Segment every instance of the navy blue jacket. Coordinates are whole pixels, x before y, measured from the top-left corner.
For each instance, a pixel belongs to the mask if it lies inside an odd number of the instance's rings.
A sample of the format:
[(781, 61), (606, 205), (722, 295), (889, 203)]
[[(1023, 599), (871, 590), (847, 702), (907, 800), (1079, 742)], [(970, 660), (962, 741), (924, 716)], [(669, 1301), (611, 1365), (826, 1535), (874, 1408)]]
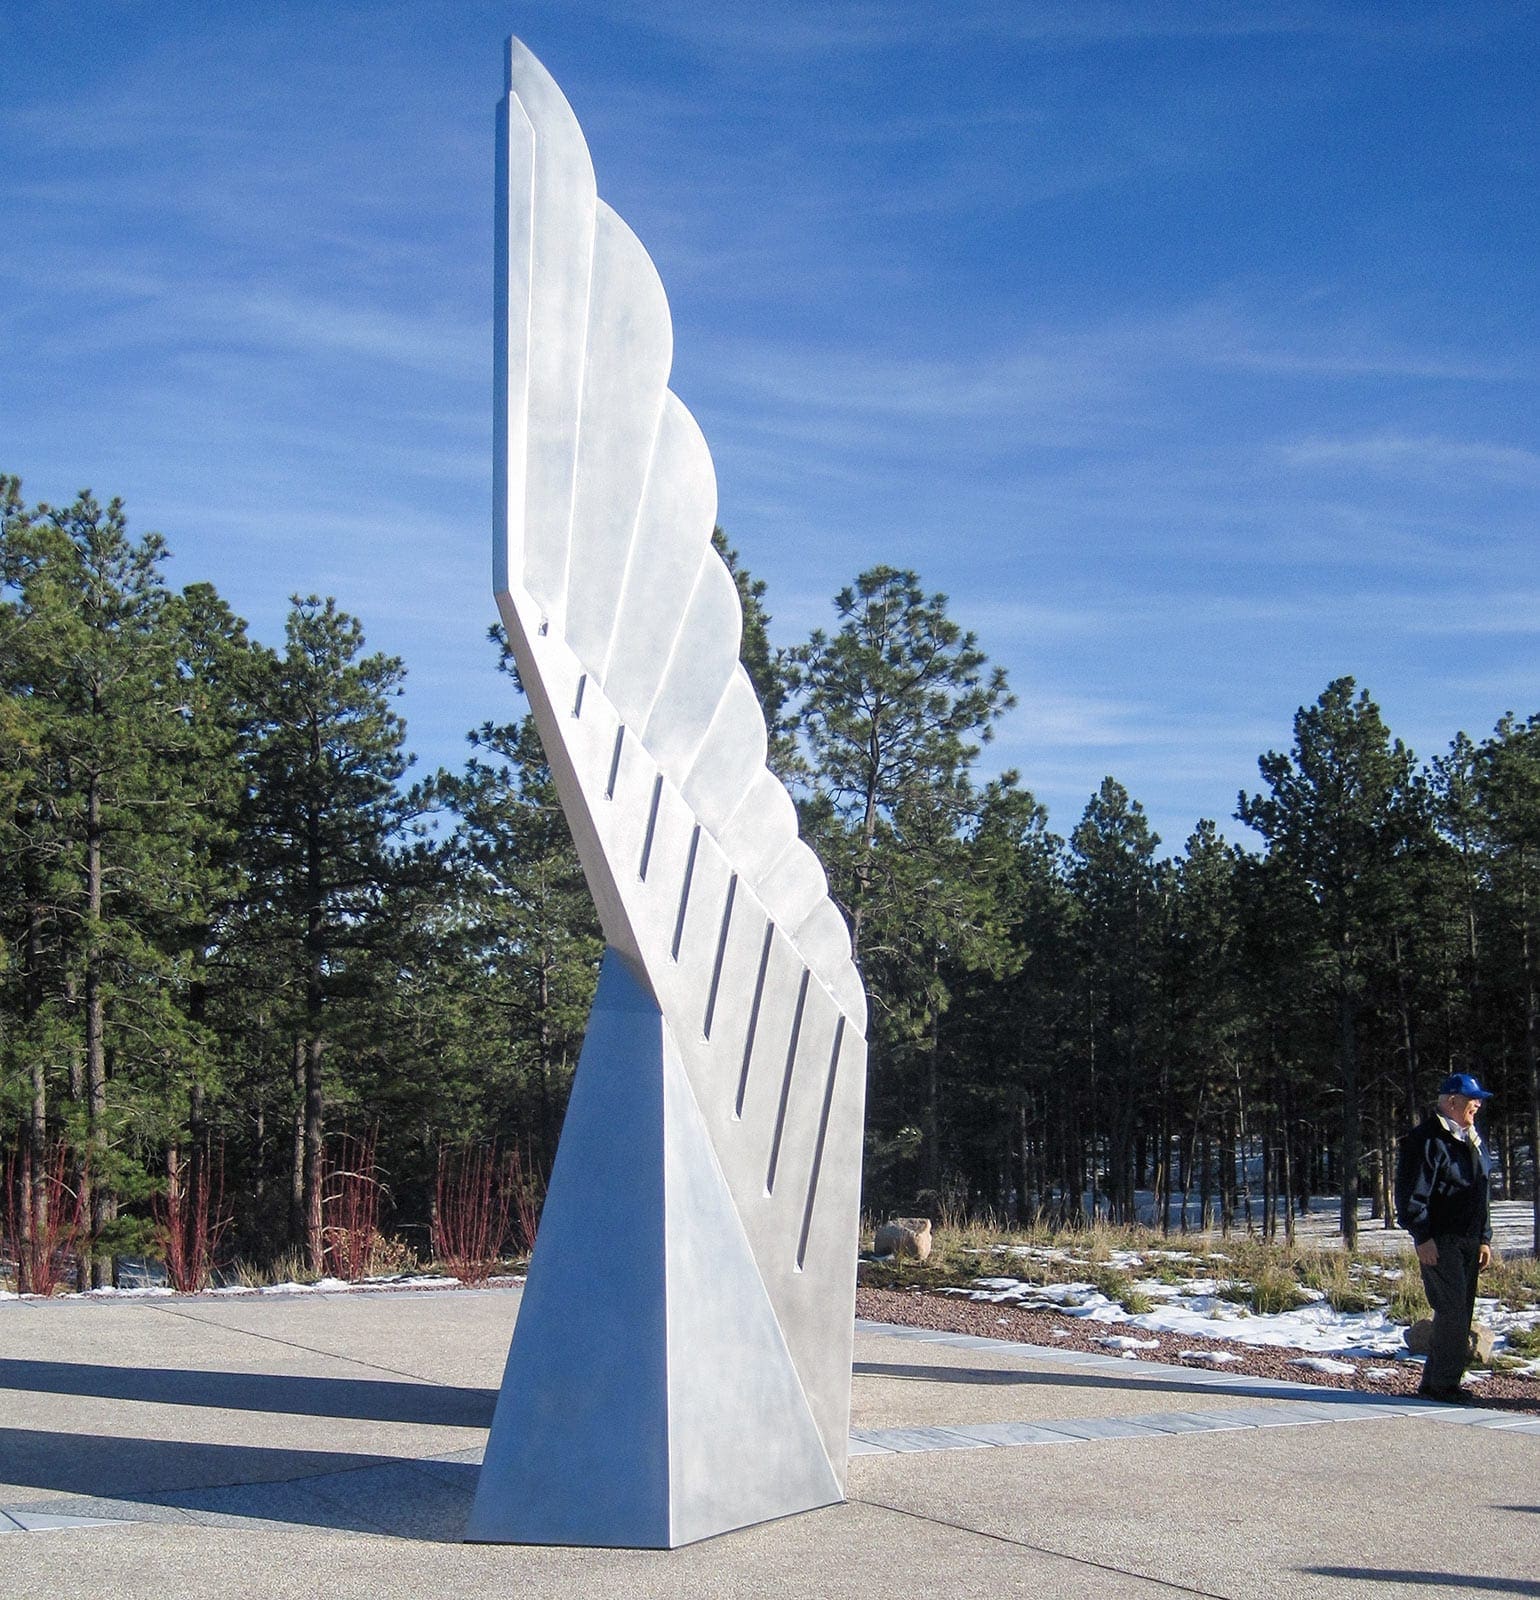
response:
[(1399, 1224), (1410, 1233), (1416, 1245), (1443, 1235), (1490, 1243), (1492, 1235), (1489, 1205), (1490, 1164), (1485, 1147), (1454, 1138), (1435, 1112), (1400, 1141), (1396, 1179), (1396, 1207)]

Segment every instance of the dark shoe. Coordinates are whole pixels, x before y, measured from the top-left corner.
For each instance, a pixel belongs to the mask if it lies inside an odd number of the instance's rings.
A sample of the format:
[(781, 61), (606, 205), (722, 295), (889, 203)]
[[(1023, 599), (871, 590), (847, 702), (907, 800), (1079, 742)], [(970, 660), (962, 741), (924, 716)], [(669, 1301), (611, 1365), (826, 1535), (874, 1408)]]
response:
[(1477, 1397), (1469, 1390), (1457, 1387), (1439, 1388), (1420, 1387), (1417, 1392), (1418, 1397), (1439, 1403), (1460, 1406), (1469, 1406), (1477, 1403)]

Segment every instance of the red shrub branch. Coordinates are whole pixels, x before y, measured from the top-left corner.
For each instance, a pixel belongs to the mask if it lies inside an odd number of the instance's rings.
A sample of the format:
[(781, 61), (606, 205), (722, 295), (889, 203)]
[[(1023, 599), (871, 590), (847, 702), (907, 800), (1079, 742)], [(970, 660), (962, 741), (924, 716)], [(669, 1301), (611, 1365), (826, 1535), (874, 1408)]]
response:
[(485, 1146), (466, 1146), (452, 1152), (440, 1145), (432, 1235), (433, 1251), (438, 1262), (467, 1285), (485, 1283), (501, 1254), (509, 1232), (510, 1211), (517, 1206), (523, 1181), (517, 1152), (499, 1158), (495, 1142)]
[(323, 1258), (327, 1271), (348, 1282), (369, 1276), (379, 1241), (377, 1222), (383, 1185), (378, 1176), (375, 1159), (377, 1129), (361, 1136), (345, 1132), (337, 1136), (335, 1156), (327, 1162), (322, 1188)]
[(515, 1236), (523, 1254), (528, 1255), (534, 1248), (544, 1196), (544, 1184), (535, 1168), (526, 1169), (515, 1144), (510, 1156), (509, 1173), (513, 1188), (513, 1209), (515, 1225)]
[(195, 1293), (207, 1287), (212, 1278), (220, 1245), (235, 1221), (233, 1214), (224, 1204), (224, 1155), (221, 1147), (216, 1166), (211, 1145), (204, 1143), (200, 1160), (184, 1161), (177, 1146), (167, 1151), (167, 1187), (164, 1195), (155, 1197), (152, 1204), (168, 1279), (178, 1292)]
[(78, 1244), (88, 1232), (85, 1183), (71, 1187), (68, 1179), (73, 1165), (71, 1149), (61, 1139), (50, 1148), (41, 1172), (35, 1170), (31, 1149), (25, 1141), (6, 1158), (0, 1204), (0, 1250), (15, 1263), (18, 1293), (50, 1296), (74, 1267)]

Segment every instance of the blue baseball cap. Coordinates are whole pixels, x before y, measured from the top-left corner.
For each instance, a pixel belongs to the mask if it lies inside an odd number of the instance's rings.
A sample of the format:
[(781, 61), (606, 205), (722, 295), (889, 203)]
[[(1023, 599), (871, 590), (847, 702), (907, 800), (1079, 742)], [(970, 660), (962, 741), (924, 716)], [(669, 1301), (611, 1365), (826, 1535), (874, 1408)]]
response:
[(1488, 1100), (1492, 1098), (1491, 1092), (1482, 1086), (1475, 1077), (1466, 1073), (1457, 1073), (1449, 1076), (1439, 1085), (1438, 1096), (1456, 1095), (1471, 1099)]

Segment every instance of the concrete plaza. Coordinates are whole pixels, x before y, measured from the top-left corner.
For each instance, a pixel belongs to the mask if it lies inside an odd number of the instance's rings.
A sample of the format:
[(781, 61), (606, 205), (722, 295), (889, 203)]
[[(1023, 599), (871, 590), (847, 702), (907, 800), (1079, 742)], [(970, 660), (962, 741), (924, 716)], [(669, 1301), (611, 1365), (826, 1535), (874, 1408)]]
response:
[(1231, 1597), (1540, 1594), (1540, 1418), (1515, 1412), (1455, 1408), (879, 1325), (858, 1325), (848, 1503), (666, 1553), (465, 1546), (459, 1540), (518, 1302), (517, 1289), (0, 1303), (0, 1597), (100, 1597), (456, 1596), (917, 1596), (951, 1592), (1113, 1597), (1191, 1594)]

